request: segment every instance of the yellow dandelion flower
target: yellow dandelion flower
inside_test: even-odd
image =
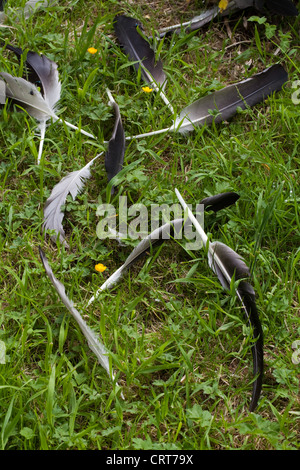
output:
[[[142,90],[147,93],[151,93],[153,90],[154,89],[147,87],[149,86],[144,86],[146,87],[142,87]]]
[[[221,13],[222,11],[223,13],[224,9],[225,11],[228,5],[228,0],[220,0],[219,5],[218,3],[218,8],[219,6]]]
[[[93,47],[91,47],[86,50],[91,54],[95,54],[97,51],[98,50]]]
[[[95,264],[95,269],[97,272],[101,272],[101,273],[105,271],[107,268],[107,267],[100,263],[96,265]]]

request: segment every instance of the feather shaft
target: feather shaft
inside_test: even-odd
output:
[[[218,7],[214,7],[205,11],[199,15],[195,16],[190,20],[186,22],[173,25],[168,27],[162,28],[157,32],[160,38],[164,37],[167,34],[172,32],[179,33],[183,30],[187,32],[193,31],[200,28],[208,23],[219,14],[220,10]]]
[[[39,150],[38,152],[37,163],[39,166],[42,156],[43,148],[45,137],[46,127],[46,123],[44,122],[42,122],[39,127],[40,127],[41,134],[40,137]]]

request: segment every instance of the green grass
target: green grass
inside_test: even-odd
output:
[[[158,46],[168,79],[166,94],[178,111],[205,93],[248,76],[276,62],[282,63],[289,73],[289,81],[283,91],[253,109],[238,113],[230,123],[198,129],[185,137],[177,134],[161,135],[128,142],[125,157],[125,175],[111,201],[117,206],[119,195],[126,195],[130,204],[140,202],[146,205],[177,202],[174,192],[175,186],[193,206],[205,196],[225,191],[236,191],[241,196],[237,204],[218,213],[205,215],[205,227],[213,239],[226,243],[244,257],[252,272],[258,307],[265,338],[265,373],[262,395],[257,410],[249,415],[248,406],[251,395],[252,361],[249,332],[236,299],[224,290],[209,268],[203,251],[188,252],[180,242],[170,241],[130,270],[113,290],[104,293],[86,310],[86,303],[108,276],[122,264],[132,249],[132,243],[124,247],[115,241],[99,240],[96,235],[98,205],[107,200],[107,183],[103,158],[96,161],[83,193],[74,201],[68,198],[64,221],[69,248],[53,243],[42,235],[43,207],[54,185],[69,172],[80,168],[104,148],[101,142],[109,139],[114,121],[105,90],[108,86],[120,107],[126,136],[170,126],[172,118],[159,95],[143,93],[143,85],[115,40],[111,23],[115,13],[122,12],[142,19],[149,32],[167,18],[158,1],[157,13],[143,2],[98,1],[94,2],[73,1],[61,3],[0,31],[1,38],[15,45],[44,53],[58,64],[62,87],[60,111],[64,118],[94,134],[98,139],[94,141],[57,123],[48,126],[41,166],[36,165],[38,146],[35,120],[6,106],[1,113],[0,216],[0,340],[6,345],[6,362],[0,365],[0,449],[167,449],[299,449],[299,365],[292,362],[293,342],[300,339],[299,312],[300,308],[299,119],[300,104],[292,104],[292,82],[300,79],[299,40],[299,19],[268,19],[267,23],[249,22],[246,30],[240,17],[228,20],[233,39],[228,38],[226,26],[222,21],[189,36],[182,34]],[[59,299],[46,276],[38,254],[38,245],[43,247],[54,272],[90,326],[99,333],[110,352],[112,364],[125,397],[121,399],[120,390],[114,389],[107,374],[96,361],[79,329]],[[174,20],[189,18],[198,11],[196,2],[191,2],[191,16],[177,1],[171,14]],[[17,62],[3,53],[1,60],[1,71],[19,72]],[[97,273],[93,268],[99,261],[107,266],[105,273]],[[99,50],[92,56],[86,50],[91,45]]]

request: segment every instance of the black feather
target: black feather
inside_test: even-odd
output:
[[[26,55],[25,66],[26,64],[26,74],[22,77],[25,78],[30,82],[34,84],[39,87],[42,95],[44,96],[45,94],[42,82],[39,71],[41,69],[41,65],[44,69],[43,59],[40,58],[46,56],[40,56],[39,54],[32,51],[28,51]],[[26,54],[24,50],[18,47],[12,46],[11,44],[7,44],[5,48],[16,54],[20,62],[22,54]],[[43,70],[41,75],[44,75]]]
[[[154,79],[156,83],[162,87],[166,80],[166,76],[163,70],[162,62],[159,60],[155,63],[155,55],[148,42],[138,33],[137,29],[138,25],[142,29],[141,23],[136,19],[122,15],[119,15],[114,18],[114,27],[115,33],[120,43],[124,48],[125,52],[132,61],[135,61],[134,67],[138,70],[141,65],[141,69],[142,75],[145,81],[151,85]]]
[[[233,192],[227,192],[225,193],[220,193],[220,194],[208,197],[200,201],[200,204],[203,204],[205,210],[211,210],[215,212],[217,212],[220,210],[233,204],[238,200],[240,196],[237,193]]]
[[[124,160],[125,148],[125,135],[122,123],[120,112],[118,105],[113,101],[112,104],[115,114],[115,122],[113,131],[111,139],[109,140],[108,147],[107,151],[105,155],[105,168],[107,173],[108,181],[109,181],[116,175],[121,171],[123,164]],[[114,191],[114,187],[112,187],[111,191],[112,195]]]

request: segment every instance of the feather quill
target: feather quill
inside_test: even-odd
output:
[[[40,257],[47,275],[60,298],[63,303],[75,320],[79,326],[83,334],[87,340],[88,344],[90,348],[96,356],[101,366],[105,369],[112,381],[116,380],[115,379],[114,375],[110,370],[108,357],[109,353],[103,343],[100,342],[96,335],[92,330],[86,323],[82,317],[80,313],[75,307],[73,301],[69,299],[65,291],[65,287],[55,276],[42,249],[39,246]]]
[[[174,112],[172,105],[164,94],[164,89],[167,81],[166,76],[163,70],[163,65],[160,59],[155,64],[155,55],[148,42],[137,32],[137,25],[142,29],[141,23],[136,19],[122,15],[117,15],[114,19],[114,27],[115,33],[120,43],[123,47],[126,53],[131,60],[135,62],[134,65],[137,71],[140,67],[144,81],[147,83],[158,92],[173,114]]]
[[[5,104],[6,100],[6,85],[4,81],[2,80],[0,80],[0,104],[3,105]]]
[[[111,94],[109,90],[106,91],[109,97],[109,104],[113,107],[115,114],[115,122],[113,130],[112,136],[108,143],[108,147],[107,151],[105,155],[105,168],[107,173],[108,181],[109,181],[121,171],[123,164],[124,160],[125,148],[125,135],[123,127],[119,108],[117,104]],[[111,194],[115,193],[114,192],[114,188],[112,185]]]
[[[66,247],[67,245],[65,238],[65,233],[62,225],[62,221],[64,217],[64,213],[62,209],[66,201],[68,195],[70,194],[74,200],[79,192],[82,190],[85,181],[91,177],[90,168],[94,161],[102,155],[103,152],[95,156],[89,163],[79,170],[74,171],[65,176],[58,184],[54,186],[51,193],[44,206],[44,221],[43,226],[44,230],[53,231],[56,233],[50,237],[55,241],[59,235],[60,242],[65,244]]]
[[[125,138],[129,140],[136,138],[141,138],[162,133],[176,131],[183,133],[193,131],[195,127],[212,124],[212,122],[218,123],[232,118],[239,108],[244,109],[251,107],[262,101],[275,92],[280,90],[289,77],[282,65],[276,64],[255,75],[250,78],[224,88],[199,99],[182,110],[173,123],[172,127],[148,133]]]
[[[209,242],[207,236],[199,223],[185,202],[177,189],[175,189],[176,194],[184,210],[186,210],[189,220],[193,223],[201,238],[204,246],[208,247],[208,258],[209,266],[218,277],[222,286],[229,290],[233,278],[240,281],[236,289],[236,293],[243,307],[247,319],[253,330],[253,338],[255,342],[252,347],[253,365],[253,372],[256,377],[253,385],[251,402],[249,408],[251,412],[256,408],[260,395],[262,387],[263,369],[263,333],[256,306],[254,288],[244,279],[250,277],[250,273],[249,269],[242,258],[235,252],[225,244],[218,242]]]

